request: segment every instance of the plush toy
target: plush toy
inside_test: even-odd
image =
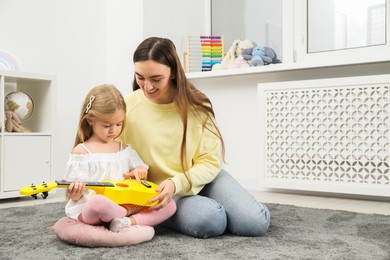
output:
[[[270,62],[273,64],[282,63],[277,57],[277,55],[273,48],[269,47],[264,47],[265,49],[265,53],[267,57],[271,58],[272,61]]]
[[[6,111],[5,114],[5,130],[8,132],[24,132],[24,128],[21,124],[21,122],[18,116],[15,112],[11,111]]]
[[[232,68],[245,68],[250,67],[248,61],[244,59],[244,58],[241,54],[240,56],[236,58],[231,67]]]
[[[217,70],[235,68],[237,67],[233,64],[237,58],[241,55],[243,50],[248,48],[252,48],[256,45],[254,43],[248,40],[235,40],[230,48],[224,57],[221,63],[217,64],[212,67],[212,70]]]
[[[265,51],[264,47],[253,47],[255,48],[250,48],[244,49],[242,54],[244,58],[245,59],[249,61],[249,64],[251,67],[256,66],[263,66],[264,64],[264,60],[268,59],[267,58],[265,55]]]
[[[267,65],[273,63],[281,63],[281,62],[277,57],[276,53],[272,48],[268,47],[264,47],[256,46],[256,47],[244,49],[242,53],[243,57],[248,61],[251,67],[256,66],[260,66]]]

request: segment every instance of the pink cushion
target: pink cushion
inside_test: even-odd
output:
[[[113,247],[133,245],[148,241],[152,239],[155,232],[153,227],[145,226],[138,226],[138,225],[123,229],[118,233],[110,231],[103,226],[96,226],[85,224],[79,221],[74,220],[68,217],[63,217],[54,224],[54,231],[59,239],[71,244],[88,247]]]

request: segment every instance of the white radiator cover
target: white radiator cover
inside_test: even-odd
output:
[[[261,121],[260,125],[262,142],[261,166],[261,185],[271,188],[381,196],[390,196],[390,143],[389,134],[390,128],[389,107],[390,97],[389,93],[390,81],[390,75],[370,76],[296,81],[258,84]]]

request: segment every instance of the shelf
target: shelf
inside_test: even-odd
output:
[[[45,132],[19,132],[21,133],[17,132],[4,132],[2,136],[51,136],[52,134],[53,133]]]
[[[53,127],[54,115],[53,107],[54,97],[54,89],[53,87],[55,80],[53,76],[37,74],[6,71],[0,71],[0,76],[2,80],[2,85],[0,98],[2,105],[6,96],[11,93],[21,91],[29,95],[33,101],[34,107],[34,111],[30,117],[22,121],[22,126],[28,129],[29,132],[51,132]],[[0,112],[2,113],[1,122],[4,122],[4,104],[0,108]],[[1,133],[6,133],[4,129]]]
[[[28,79],[31,80],[36,81],[45,80],[52,81],[56,78],[55,77],[54,75],[48,75],[33,73],[22,72],[8,71],[4,70],[0,70],[0,76],[4,76],[7,77],[7,80],[14,80],[15,82],[18,80]]]
[[[287,63],[271,64],[263,66],[237,69],[228,69],[212,71],[198,72],[194,72],[186,73],[187,79],[193,79],[214,78],[232,76],[246,76],[254,74],[279,73],[297,71],[312,70],[327,69],[325,68],[334,69],[341,67],[346,68],[350,68],[358,66],[371,66],[380,64],[385,65],[390,65],[390,61],[376,60],[370,60],[368,61],[358,61],[340,64],[341,63],[323,63],[325,62],[317,63]]]
[[[38,183],[43,180],[47,181],[51,181],[54,167],[52,160],[54,124],[55,120],[55,77],[50,75],[46,75],[30,73],[9,71],[0,71],[0,125],[1,129],[0,134],[0,199],[7,198],[19,197],[19,189],[24,186],[30,183]],[[33,102],[34,107],[33,112],[29,117],[21,120],[21,125],[26,129],[26,132],[7,132],[5,129],[4,119],[5,109],[5,97],[12,92],[23,92],[30,96]]]

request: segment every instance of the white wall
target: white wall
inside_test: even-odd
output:
[[[133,53],[138,45],[143,40],[143,25],[142,21],[143,13],[143,0],[106,0],[106,80],[111,83],[115,84],[125,94],[130,92],[133,79],[134,69],[132,61]]]
[[[231,175],[247,189],[255,190],[259,190],[259,178],[261,175],[261,167],[259,154],[261,154],[260,122],[258,98],[256,85],[260,80],[257,76],[246,75],[242,76],[207,78],[199,78],[191,79],[192,83],[196,86],[210,98],[214,108],[217,122],[223,136],[226,148],[225,161],[224,169],[228,171]]]
[[[144,37],[157,36],[171,39],[176,46],[180,58],[183,59],[183,52],[187,50],[187,36],[192,35],[196,36],[203,35],[210,35],[209,8],[210,6],[209,0],[143,0],[145,13],[143,21],[144,31]]]
[[[54,154],[55,172],[54,180],[63,177],[65,164],[72,147],[77,127],[79,113],[83,99],[91,87],[103,83],[113,83],[125,94],[131,91],[130,85],[134,74],[131,58],[133,52],[143,37],[142,21],[143,13],[143,5],[141,0],[47,0],[0,0],[0,48],[12,54],[21,65],[22,71],[34,73],[51,74],[57,76],[56,110],[57,118]]]

